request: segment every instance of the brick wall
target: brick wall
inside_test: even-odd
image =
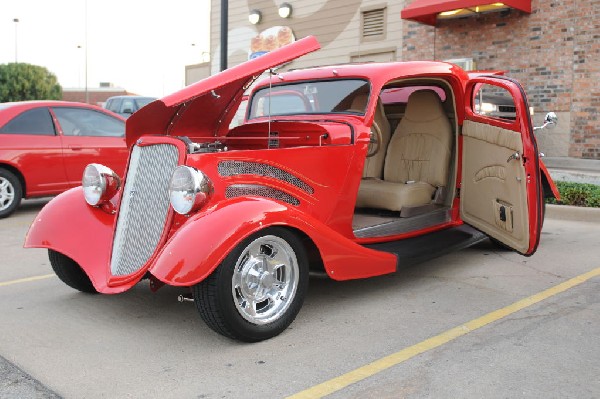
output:
[[[439,21],[436,28],[404,20],[402,60],[473,58],[477,69],[500,69],[521,82],[525,88],[532,106],[539,112],[555,111],[568,114],[568,155],[574,157],[600,159],[600,37],[600,0],[532,0],[532,13],[528,14],[515,10],[458,19]]]

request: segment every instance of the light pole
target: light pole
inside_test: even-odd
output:
[[[15,24],[15,63],[18,63],[18,24],[19,20],[18,18],[14,18],[13,21]]]
[[[78,59],[76,65],[77,63],[78,77],[78,88],[81,88],[81,56],[79,50],[83,49],[82,45],[77,45],[77,57]]]
[[[87,63],[88,59],[88,25],[87,27],[88,19],[88,7],[87,0],[85,0],[84,5],[84,31],[85,29],[84,36],[84,55],[85,59],[84,64],[85,96],[85,103],[89,103],[88,79],[88,67]]]

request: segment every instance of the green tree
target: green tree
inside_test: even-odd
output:
[[[29,100],[60,100],[62,97],[62,89],[57,80],[56,76],[45,67],[24,63],[10,63],[6,64],[0,64],[0,102],[24,101]]]

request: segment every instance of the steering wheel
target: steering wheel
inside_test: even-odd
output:
[[[381,149],[383,140],[383,136],[380,128],[374,120],[371,129],[371,134],[370,141],[366,158],[372,157],[378,153]]]

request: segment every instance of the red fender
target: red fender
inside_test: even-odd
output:
[[[559,191],[550,175],[550,174],[542,160],[539,161],[542,179],[542,186],[544,189],[549,188],[553,196],[556,200],[560,200],[560,195]],[[546,196],[549,196],[550,193],[545,193]]]
[[[97,291],[108,294],[122,292],[132,287],[139,279],[127,283],[123,285],[111,287],[108,286],[109,268],[115,216],[97,208],[89,206],[85,201],[81,186],[64,192],[50,201],[40,212],[35,219],[26,236],[24,247],[29,248],[48,248],[64,254],[79,264],[88,276]]]
[[[321,222],[291,207],[267,199],[249,198],[235,198],[221,202],[213,208],[194,216],[171,237],[156,258],[149,270],[155,277],[169,285],[182,286],[191,286],[205,279],[239,243],[252,234],[267,227],[276,225],[287,226],[302,231],[314,242],[320,253],[326,271],[331,278],[341,280],[369,277],[394,272],[396,268],[396,257],[390,254],[365,248],[344,237]]]

